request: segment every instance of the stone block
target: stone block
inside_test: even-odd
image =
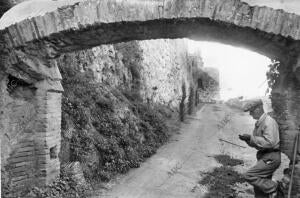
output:
[[[27,182],[28,181],[23,181],[29,179],[28,175],[21,175],[19,176],[13,177],[12,180],[12,185],[19,185],[24,182],[21,181]]]
[[[20,36],[20,38],[19,38],[23,45],[25,45],[25,42],[28,40],[32,40],[37,39],[32,35],[34,35],[33,31],[34,31],[31,26],[31,21],[27,19],[27,20],[22,21],[18,23],[15,27],[17,28],[15,29],[18,29]]]
[[[34,157],[32,156],[26,156],[22,157],[14,157],[8,158],[8,162],[15,165],[15,166],[19,166],[24,165],[21,163],[27,164],[29,163],[30,164],[33,159],[34,161]]]
[[[21,152],[19,151],[11,156],[11,157],[16,158],[21,157],[25,157],[32,156],[34,152],[33,150],[29,151]]]
[[[44,23],[44,21],[45,15],[43,16],[38,16],[33,19],[33,23],[35,24],[35,28],[37,33],[40,37],[44,37],[47,36],[47,31],[46,33],[47,26],[48,25]]]
[[[18,153],[23,152],[30,152],[34,151],[34,144],[30,144],[30,145],[22,147],[21,146],[17,147],[17,152],[20,152]]]
[[[30,169],[31,169],[33,164],[31,165],[26,165],[14,168],[9,171],[12,173],[14,174],[12,175],[19,173],[21,173],[28,174]]]
[[[20,140],[17,145],[16,148],[19,148],[30,147],[30,148],[34,146],[35,144],[34,145],[34,140],[29,140],[23,139],[25,140]]]
[[[18,37],[19,37],[15,28],[13,24],[12,26],[11,26],[7,29],[7,33],[10,39],[12,44],[14,47],[16,46],[20,46],[23,44],[19,41]]]

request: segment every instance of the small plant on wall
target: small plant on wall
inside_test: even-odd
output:
[[[276,84],[278,81],[280,73],[279,72],[280,62],[276,60],[271,60],[271,64],[267,67],[269,67],[269,71],[265,74],[267,75],[268,88],[267,92],[271,91],[268,89],[273,89],[276,85]]]

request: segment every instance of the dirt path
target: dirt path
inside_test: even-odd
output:
[[[208,197],[209,192],[212,188],[208,185],[201,185],[200,181],[204,179],[207,173],[222,165],[216,161],[214,156],[219,155],[227,155],[244,161],[244,165],[238,165],[233,168],[238,172],[243,172],[255,162],[255,150],[248,147],[237,138],[237,134],[245,132],[249,134],[252,129],[254,122],[247,114],[230,109],[224,105],[216,104],[207,104],[194,115],[189,117],[187,123],[183,124],[179,134],[174,136],[169,143],[160,148],[156,154],[150,158],[137,169],[133,169],[125,175],[121,176],[106,190],[99,190],[93,198],[99,197],[120,198],[153,198],[200,197]],[[247,147],[243,148],[220,141],[219,138]],[[243,187],[238,187],[237,191],[241,190],[242,195],[244,192],[245,185],[240,185]],[[248,193],[240,196],[244,197],[254,197]],[[250,185],[245,187],[250,188]]]

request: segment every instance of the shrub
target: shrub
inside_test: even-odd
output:
[[[194,90],[192,86],[190,86],[190,91],[188,101],[188,114],[191,115],[194,107]]]

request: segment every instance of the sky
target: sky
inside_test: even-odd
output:
[[[204,63],[204,67],[214,67],[219,69],[220,77],[220,91],[221,99],[225,100],[231,98],[242,96],[246,98],[251,98],[265,96],[265,92],[267,88],[266,73],[268,70],[268,65],[272,62],[269,58],[255,52],[246,49],[218,43],[210,42],[187,40],[190,53],[200,50]]]

